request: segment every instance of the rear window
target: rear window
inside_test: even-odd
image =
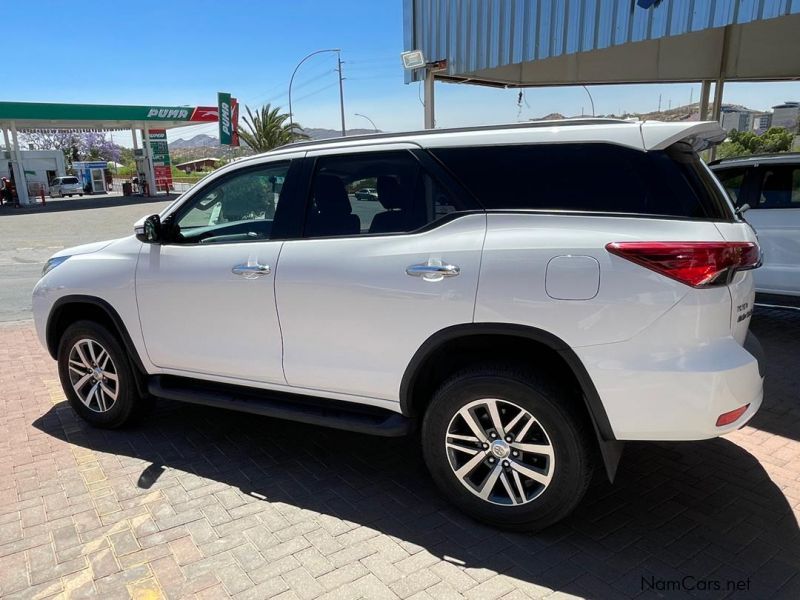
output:
[[[61,183],[64,184],[77,184],[79,180],[75,177],[63,177],[65,178],[61,178]]]
[[[664,151],[645,152],[605,143],[583,143],[468,147],[433,149],[432,153],[462,181],[488,210],[549,210],[631,214],[699,219],[732,220],[730,203],[690,145],[679,143]]]

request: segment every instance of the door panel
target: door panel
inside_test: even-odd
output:
[[[190,196],[163,219],[174,238],[168,245],[144,244],[137,267],[136,288],[142,332],[149,359],[158,367],[186,372],[272,383],[285,384],[282,368],[282,344],[274,297],[274,274],[283,242],[273,238],[291,235],[294,199],[293,184],[296,170],[290,157],[225,170],[191,192]]]
[[[745,218],[756,230],[764,258],[763,266],[753,272],[757,291],[800,295],[800,207],[784,209],[750,209],[744,214]]]
[[[450,325],[472,322],[486,218],[484,214],[464,215],[427,232],[407,235],[295,240],[285,242],[276,276],[276,294],[284,343],[284,369],[288,385],[394,400],[398,400],[401,377],[414,353],[430,335]],[[460,274],[438,279],[406,274],[407,267],[428,263],[433,265],[445,263],[459,267]]]
[[[800,295],[800,165],[770,166],[764,165],[756,171],[758,180],[750,210],[745,213],[746,220],[756,229],[764,258],[763,266],[753,272],[757,290],[763,292]]]
[[[158,367],[197,373],[246,379],[263,382],[284,383],[281,365],[281,337],[274,304],[273,273],[282,244],[279,240],[253,243],[217,245],[144,245],[139,258],[136,287],[142,331],[149,359]],[[233,269],[238,265],[267,265],[271,272],[257,277],[234,274]]]

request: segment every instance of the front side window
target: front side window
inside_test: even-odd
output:
[[[305,223],[304,237],[344,236],[412,232],[444,216],[461,208],[435,179],[425,171],[413,155],[405,150],[322,157],[317,158]]]
[[[209,243],[251,241],[270,238],[274,218],[289,168],[289,161],[239,171],[208,185],[177,211],[174,222],[177,227],[179,243]]]
[[[800,208],[800,166],[777,166],[764,168],[760,188],[760,196],[757,208]]]

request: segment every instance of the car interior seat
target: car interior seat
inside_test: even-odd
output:
[[[377,187],[378,199],[385,211],[375,215],[372,220],[369,231],[371,233],[381,233],[407,231],[408,211],[408,200],[403,194],[399,183],[396,177],[388,175],[382,175],[377,177]]]
[[[341,235],[354,235],[360,233],[360,218],[352,213],[352,207],[344,184],[340,178],[334,175],[321,174],[316,177],[314,183],[314,206],[309,216],[307,224],[307,235],[314,236]]]

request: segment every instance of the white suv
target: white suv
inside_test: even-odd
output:
[[[217,170],[161,213],[138,222],[135,236],[68,249],[50,259],[32,295],[39,338],[58,363],[62,386],[76,412],[101,428],[122,426],[154,396],[381,435],[400,435],[420,427],[424,455],[434,479],[451,501],[476,518],[504,527],[535,529],[560,520],[581,500],[596,464],[613,478],[623,440],[696,440],[720,435],[742,426],[762,404],[762,383],[755,340],[747,333],[755,294],[750,272],[761,261],[754,231],[737,217],[723,189],[694,151],[725,136],[716,123],[644,123],[598,119],[355,137],[291,145]],[[355,202],[352,190],[375,186],[378,203]]]

